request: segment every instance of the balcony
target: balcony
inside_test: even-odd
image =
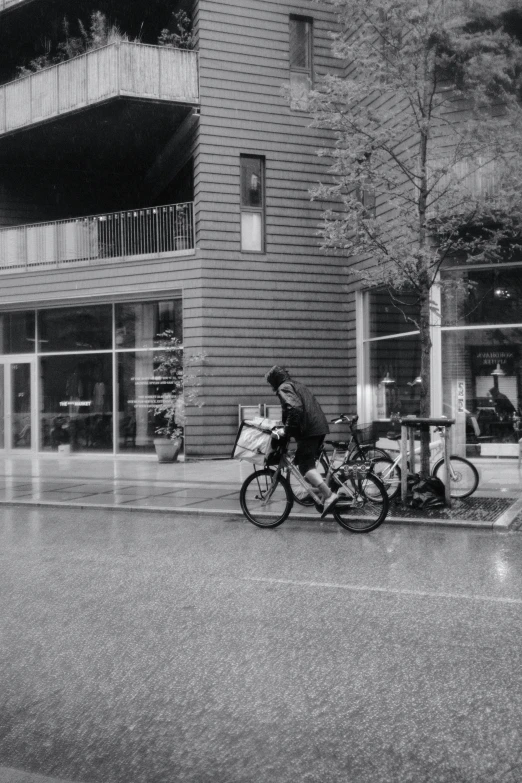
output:
[[[125,261],[133,258],[147,256],[156,257],[164,255],[185,255],[194,251],[194,235],[193,202],[179,203],[52,222],[18,226],[0,229],[0,273],[22,272],[67,267],[75,264],[92,265],[109,261]]]
[[[34,124],[43,122],[116,98],[122,97],[164,101],[193,105],[199,103],[197,52],[126,42],[118,42],[104,47],[6,84],[0,87],[0,136]]]
[[[25,1],[26,0],[0,0],[0,12],[12,7],[13,6]]]

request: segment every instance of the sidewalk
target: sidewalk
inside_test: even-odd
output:
[[[239,501],[239,491],[242,483],[252,470],[250,463],[229,460],[196,461],[159,464],[155,458],[129,459],[98,456],[88,457],[73,455],[62,459],[54,455],[37,457],[18,455],[0,458],[0,504],[109,508],[202,514],[224,513],[242,516]],[[423,511],[392,505],[387,521],[393,522],[506,529],[518,529],[522,524],[522,476],[516,460],[490,460],[477,464],[481,477],[479,489],[470,499],[453,502],[452,508]],[[295,504],[291,517],[318,520],[317,512]]]

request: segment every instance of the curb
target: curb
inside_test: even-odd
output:
[[[522,498],[518,499],[494,522],[493,528],[501,530],[509,530],[516,517],[522,512]]]
[[[0,506],[12,507],[43,508],[71,508],[84,510],[91,509],[113,511],[148,512],[167,514],[174,514],[236,516],[244,518],[243,512],[239,509],[225,509],[199,508],[187,506],[168,508],[164,506],[147,506],[103,504],[89,504],[69,502],[65,503],[54,501],[32,501],[26,500],[12,501],[0,500]],[[388,516],[382,524],[394,524],[453,527],[506,530],[517,515],[522,509],[522,498],[503,513],[496,522],[470,519],[471,520],[412,517]],[[314,521],[325,522],[314,514],[301,513],[292,514],[287,521]]]
[[[73,781],[67,781],[60,778],[50,777],[13,768],[4,767],[0,767],[0,783],[73,783]]]

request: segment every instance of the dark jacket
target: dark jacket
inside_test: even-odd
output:
[[[282,409],[282,420],[287,434],[297,439],[315,436],[326,435],[329,431],[327,420],[317,400],[310,390],[304,385],[291,379],[287,371],[282,368],[276,367],[267,376],[267,380],[273,387],[281,403]]]

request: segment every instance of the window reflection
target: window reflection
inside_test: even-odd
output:
[[[389,420],[392,416],[420,415],[420,386],[418,379],[420,368],[420,340],[417,334],[369,343],[370,386],[368,390],[370,407],[376,420]]]
[[[464,271],[445,275],[446,283],[443,287],[443,325],[473,325],[493,323],[514,323],[522,321],[522,277],[519,269],[502,269]]]
[[[0,314],[0,352],[4,354],[13,354],[34,353],[36,348],[35,343],[35,311],[26,311]]]
[[[98,305],[91,306],[42,310],[38,314],[39,351],[44,352],[80,351],[96,349],[112,349],[112,305]]]
[[[57,451],[59,446],[69,444],[73,451],[112,451],[113,440],[112,431],[112,356],[108,355],[84,354],[80,356],[57,356],[42,358],[40,364],[42,409],[41,416],[41,440],[43,449]]]
[[[156,371],[160,360],[158,352],[125,352],[118,355],[118,442],[119,452],[150,452],[154,450],[153,440],[156,436],[155,429],[165,423],[158,420],[151,409],[156,404],[161,403],[165,395],[170,395],[174,388],[173,382],[166,378],[158,376]]]
[[[367,337],[373,338],[415,331],[417,326],[406,318],[418,319],[419,307],[413,294],[394,292],[395,300],[386,289],[373,289],[368,292],[369,304],[369,320]]]
[[[116,305],[116,348],[151,348],[158,344],[158,335],[170,329],[182,343],[182,299],[176,299],[167,301],[139,303],[124,303]]]
[[[442,338],[444,414],[456,418],[455,433],[461,452],[467,451],[468,456],[489,456],[503,453],[507,456],[517,456],[518,440],[522,437],[521,400],[521,353],[522,329],[493,328],[489,329],[460,330],[443,332]]]

